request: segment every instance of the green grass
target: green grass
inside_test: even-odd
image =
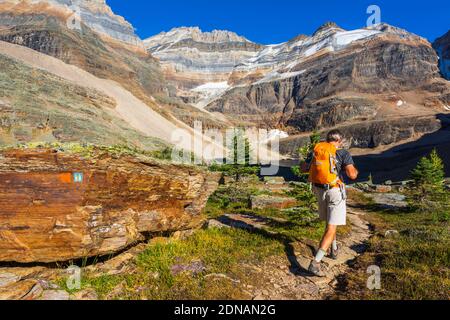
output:
[[[369,206],[373,211],[367,217],[375,230],[375,235],[370,241],[367,253],[358,259],[355,272],[348,275],[344,282],[346,290],[340,296],[344,298],[358,299],[362,298],[378,300],[450,300],[450,225],[444,214],[437,212],[395,212],[387,210],[378,210],[369,202]],[[382,268],[382,289],[378,291],[371,291],[366,288],[367,275],[365,272],[370,265],[376,265]],[[387,231],[394,230],[399,232],[398,236],[390,237],[385,237]]]
[[[297,241],[305,239],[320,240],[325,230],[325,224],[320,221],[317,214],[317,204],[314,196],[306,185],[302,186],[295,186],[293,190],[285,195],[297,199],[298,204],[295,208],[280,210],[282,209],[252,209],[250,200],[251,196],[262,195],[272,195],[272,192],[257,187],[253,185],[247,186],[244,184],[230,184],[232,185],[223,186],[215,193],[210,198],[204,211],[209,218],[217,218],[221,216],[225,213],[230,214],[244,214],[258,216],[268,219],[268,231],[277,233],[288,241]]]
[[[118,276],[84,277],[82,283],[82,289],[91,288],[96,289],[100,299],[110,298],[117,299],[143,299],[160,300],[183,299],[220,299],[243,298],[241,290],[225,279],[217,281],[211,281],[206,275],[216,273],[225,274],[232,278],[239,279],[243,277],[240,270],[237,266],[241,263],[248,262],[259,263],[269,256],[281,254],[283,250],[282,244],[264,236],[234,229],[211,229],[198,231],[189,239],[151,245],[135,260],[136,271],[126,276]],[[186,265],[199,261],[204,265],[205,271],[195,275],[189,273],[173,274],[170,268],[175,265]],[[117,295],[112,297],[108,296],[119,284],[121,288]],[[64,279],[59,282],[64,285]]]

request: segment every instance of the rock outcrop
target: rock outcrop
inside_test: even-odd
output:
[[[350,148],[373,149],[382,146],[401,143],[400,142],[421,137],[425,134],[439,131],[443,126],[442,121],[433,116],[416,116],[400,118],[372,121],[359,121],[349,124],[339,126],[339,129],[349,138]],[[295,157],[298,156],[297,150],[310,141],[309,133],[300,135],[294,135],[281,141],[280,146],[280,153]],[[326,130],[323,130],[323,136],[326,136]]]
[[[437,52],[440,58],[440,69],[443,76],[448,80],[450,80],[450,31],[438,39],[434,42],[433,46]]]
[[[148,158],[127,156],[119,157],[100,152],[84,158],[78,155],[44,149],[34,150],[10,150],[2,152],[0,159],[0,213],[0,261],[25,263],[66,261],[86,257],[108,255],[124,249],[152,233],[172,232],[200,227],[203,222],[201,211],[209,196],[217,186],[219,178],[200,169],[163,163]]]

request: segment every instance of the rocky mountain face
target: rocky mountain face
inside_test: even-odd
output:
[[[276,45],[260,46],[258,52],[252,51],[249,58],[239,59],[233,68],[216,68],[206,60],[191,54],[198,51],[192,40],[178,40],[177,34],[179,30],[175,28],[170,37],[163,34],[145,42],[147,47],[168,66],[183,73],[190,68],[203,69],[222,76],[217,79],[204,79],[193,84],[189,92],[193,98],[189,101],[210,112],[224,114],[234,123],[284,129],[293,135],[335,127],[347,127],[359,123],[368,128],[375,128],[381,123],[389,124],[393,132],[403,132],[389,137],[380,136],[379,130],[363,130],[355,132],[354,145],[360,147],[411,138],[422,132],[434,131],[439,124],[438,119],[428,123],[423,118],[450,111],[449,102],[450,84],[441,77],[438,66],[438,55],[427,40],[401,29],[385,24],[363,29],[347,31],[332,23],[326,23],[311,36],[301,35],[285,43]],[[419,124],[409,134],[402,131],[402,119]],[[186,81],[173,78],[181,87]],[[177,46],[181,41],[183,50]],[[231,46],[234,40],[227,40]],[[174,45],[178,50],[170,49]],[[190,96],[184,92],[184,97]]]
[[[8,1],[0,2],[0,40],[24,46],[57,58],[69,64],[75,65],[99,77],[117,81],[140,98],[144,99],[149,95],[164,91],[164,80],[159,65],[155,59],[139,47],[110,36],[104,37],[106,28],[102,31],[97,27],[92,28],[85,23],[86,19],[81,22],[80,29],[74,29],[67,26],[73,12],[67,7],[71,1],[61,1],[68,4],[63,6],[58,1],[24,2]],[[91,17],[95,12],[99,21],[106,23],[109,19],[102,19],[103,15],[111,15],[110,19],[115,16],[111,13],[109,7],[99,5],[105,1],[81,1],[85,11],[90,7]],[[117,22],[123,20],[116,17]]]
[[[2,11],[6,9],[16,13],[15,17],[10,17],[9,25],[16,25],[23,20],[23,16],[20,16],[20,13],[28,12],[39,13],[49,12],[65,16],[67,24],[74,23],[78,20],[96,32],[122,42],[135,46],[142,47],[142,42],[134,32],[134,27],[122,17],[117,15],[112,12],[111,8],[107,5],[105,0],[33,0],[25,2],[22,0],[1,0],[0,4]]]
[[[440,67],[442,75],[448,80],[450,80],[450,31],[443,36],[438,39],[434,42],[433,46],[437,52],[440,58]]]
[[[36,142],[45,143],[69,143],[74,142],[107,145],[127,144],[150,150],[155,150],[165,145],[160,140],[147,136],[138,130],[134,129],[125,121],[114,113],[119,103],[114,98],[92,87],[80,85],[89,81],[85,79],[78,85],[44,70],[35,69],[30,66],[2,53],[5,48],[12,47],[22,50],[13,52],[16,56],[34,51],[0,41],[0,146],[9,145],[24,144]],[[75,70],[66,64],[66,71],[54,62],[59,61],[38,53],[28,59],[44,62],[46,57],[58,70],[71,74],[75,74]]]
[[[89,23],[95,14],[97,21],[104,23],[112,19],[118,23],[122,21],[125,27],[129,24],[122,19],[112,14],[110,8],[105,6],[103,1],[86,1],[78,2],[85,8],[83,12],[90,12],[91,18],[82,19],[79,30],[67,24],[74,12],[68,9],[70,1],[66,1],[68,6],[62,6],[54,1],[29,1],[25,2],[11,1],[0,1],[0,40],[27,47],[81,68],[97,77],[116,81],[151,108],[169,118],[173,117],[192,126],[195,119],[199,119],[208,127],[218,127],[223,126],[222,121],[212,120],[211,116],[182,101],[178,97],[171,98],[167,96],[167,84],[158,61],[139,45],[124,41],[118,36],[114,38],[111,30],[117,30],[119,26],[101,29],[98,24]],[[110,18],[104,19],[104,14]],[[105,35],[106,30],[110,33]]]
[[[0,203],[1,211],[5,213],[0,216],[0,261],[5,262],[33,263],[38,262],[61,262],[85,257],[100,256],[116,253],[154,233],[193,229],[201,226],[204,221],[200,213],[209,196],[216,188],[219,180],[217,176],[195,168],[172,165],[142,157],[119,157],[100,152],[96,152],[88,157],[47,149],[25,150],[12,150],[3,151],[0,157]]]
[[[200,96],[206,97],[212,91],[226,87],[229,78],[236,65],[254,56],[261,50],[262,46],[252,42],[232,32],[215,30],[211,32],[202,32],[198,27],[192,28],[183,27],[173,29],[144,40],[145,45],[149,52],[161,62],[166,78],[175,88],[175,95],[184,97],[186,102],[196,102]],[[213,82],[212,89],[207,85]],[[194,90],[188,92],[189,88]]]

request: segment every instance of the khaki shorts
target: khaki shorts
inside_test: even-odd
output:
[[[346,203],[347,197],[345,188],[335,188],[328,190],[320,188],[314,186],[313,190],[317,198],[319,205],[319,214],[321,220],[327,222],[328,225],[339,226],[345,226],[347,223],[347,205]]]

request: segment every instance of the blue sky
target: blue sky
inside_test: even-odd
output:
[[[295,0],[223,0],[217,1],[209,0],[106,0],[114,12],[123,16],[132,23],[141,38],[145,38],[170,29],[181,26],[198,26],[204,31],[210,31],[214,29],[221,29],[233,31],[255,42],[266,44],[285,42],[299,34],[311,34],[326,21],[333,21],[345,29],[355,29],[365,26],[368,18],[366,12],[368,5],[377,4],[382,9],[382,21],[405,29],[434,41],[438,37],[446,33],[450,28],[450,1],[446,0],[409,1],[385,0],[343,0],[339,1],[323,0],[309,1]]]

